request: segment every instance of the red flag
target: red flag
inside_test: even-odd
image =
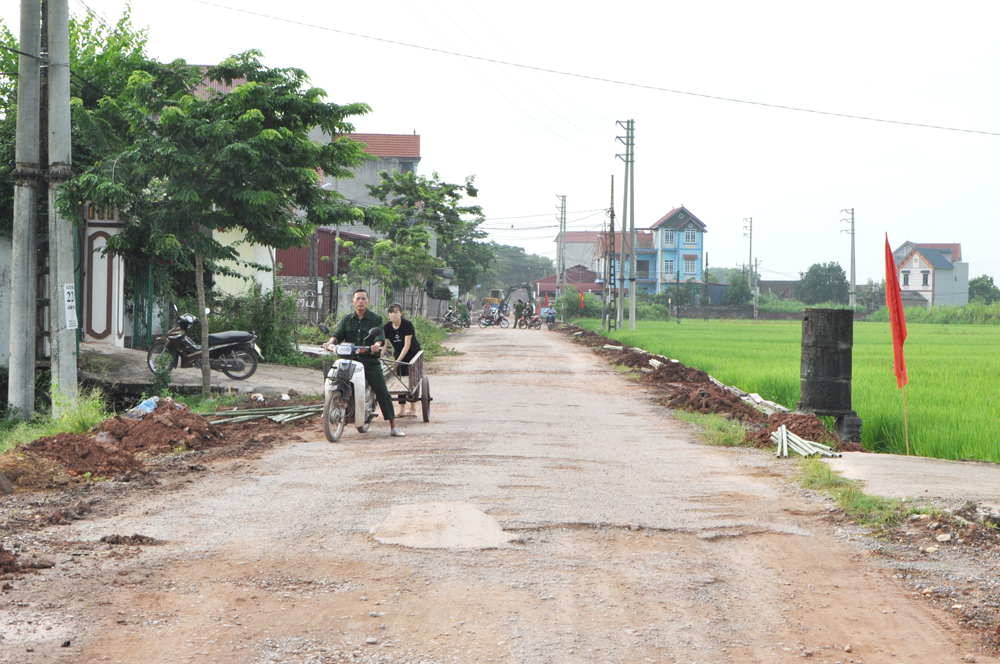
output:
[[[580,302],[581,309],[582,311],[585,307],[584,300],[584,296],[582,291],[580,291]]]
[[[546,292],[545,297],[545,306],[548,307],[548,295]]]
[[[897,379],[898,388],[902,388],[908,381],[903,351],[903,346],[907,333],[900,288],[898,280],[896,263],[886,234],[885,252],[886,288],[886,303],[889,311],[893,342],[894,358],[894,369]]]

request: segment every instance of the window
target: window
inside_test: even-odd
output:
[[[666,259],[664,262],[664,276],[668,277],[674,273],[674,259]]]
[[[929,284],[929,273],[925,272],[923,273],[922,274],[922,285],[924,286],[928,286]]]
[[[649,260],[636,260],[636,278],[641,279],[646,279],[650,278],[649,271]]]
[[[684,263],[684,270],[686,274],[691,274],[695,272],[696,259],[685,258]]]
[[[685,244],[694,244],[697,240],[696,235],[696,231],[693,229],[689,229],[685,231]]]
[[[908,286],[909,284],[909,272],[903,272],[903,281],[902,285],[904,286]]]
[[[675,242],[673,229],[665,229],[663,233],[663,238],[664,246],[673,246]]]

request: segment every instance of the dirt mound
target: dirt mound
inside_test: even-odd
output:
[[[59,463],[72,475],[82,475],[86,473],[101,477],[112,477],[140,467],[141,463],[132,454],[109,442],[101,442],[87,435],[63,433],[55,436],[41,438],[24,446],[30,452]]]
[[[14,553],[6,550],[0,544],[0,578],[9,578],[9,575],[21,572],[21,567]]]
[[[775,413],[769,419],[765,429],[748,433],[746,441],[758,447],[764,448],[774,446],[769,436],[783,425],[789,431],[806,440],[818,442],[834,446],[838,451],[842,451],[844,444],[833,435],[816,415],[812,414],[782,413]]]
[[[118,416],[106,421],[97,427],[97,440],[114,444],[126,451],[135,454],[140,453],[163,454],[181,446],[191,450],[201,450],[220,444],[223,440],[221,433],[201,416],[192,412],[186,407],[170,399],[163,399],[158,404],[155,410],[144,418],[138,421]]]
[[[665,363],[646,376],[645,379],[656,383],[685,383],[701,385],[710,385],[719,389],[709,378],[708,374],[704,371],[688,367],[681,363],[670,360],[655,358]]]
[[[21,488],[42,488],[68,484],[72,480],[60,463],[27,451],[22,447],[18,447],[0,455],[0,470],[9,481]]]
[[[127,545],[131,546],[152,545],[161,545],[166,542],[151,537],[138,534],[134,534],[130,536],[124,536],[117,534],[114,534],[101,537],[101,542],[113,545]]]
[[[766,415],[744,402],[734,394],[709,382],[701,385],[693,385],[676,383],[661,385],[670,395],[660,403],[670,408],[706,414],[715,414],[749,424],[761,424],[766,421]]]

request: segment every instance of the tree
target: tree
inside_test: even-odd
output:
[[[490,243],[489,250],[493,257],[493,261],[480,277],[477,283],[487,294],[491,288],[500,288],[505,290],[508,286],[520,283],[525,283],[555,274],[555,267],[551,258],[534,254],[527,254],[523,247]]]
[[[723,299],[723,305],[738,306],[746,305],[750,300],[752,296],[748,281],[745,274],[737,273],[731,273],[729,276],[729,286]]]
[[[800,274],[801,279],[795,290],[797,299],[806,304],[815,304],[825,302],[831,302],[839,304],[845,304],[848,298],[849,288],[847,277],[842,267],[836,261],[822,264],[817,263],[811,266],[807,272]]]
[[[979,302],[985,304],[993,304],[1000,301],[1000,289],[995,285],[992,277],[987,275],[982,275],[969,281],[969,287],[968,296],[969,302]]]
[[[320,172],[337,177],[352,177],[349,169],[366,159],[359,145],[342,135],[354,130],[347,118],[370,111],[366,104],[339,105],[323,101],[324,90],[309,87],[306,72],[292,68],[267,68],[260,63],[261,52],[253,50],[229,58],[205,72],[177,61],[171,69],[183,78],[183,88],[174,93],[160,85],[158,75],[144,70],[132,71],[122,96],[103,98],[94,110],[86,109],[83,121],[109,136],[101,127],[125,126],[123,142],[103,158],[79,170],[72,196],[63,203],[70,209],[86,198],[100,205],[116,206],[130,219],[126,232],[108,241],[111,252],[128,253],[137,241],[153,249],[157,255],[194,266],[202,324],[203,394],[209,395],[208,325],[204,315],[204,269],[226,272],[224,261],[240,262],[233,246],[224,246],[213,238],[212,231],[238,228],[248,242],[283,249],[304,244],[317,225],[364,220],[364,212],[348,204],[339,193],[319,188]],[[196,85],[204,80],[236,86],[227,94],[196,91]],[[329,143],[312,142],[307,133],[317,127],[336,139]]]
[[[464,198],[477,198],[478,192],[474,184],[475,176],[467,176],[464,184],[445,183],[435,171],[429,179],[413,172],[403,173],[382,171],[379,176],[383,179],[379,184],[368,186],[371,195],[380,200],[396,214],[385,222],[372,228],[384,234],[390,242],[398,243],[401,232],[422,226],[433,233],[437,246],[436,257],[455,270],[454,282],[459,285],[460,290],[467,292],[473,288],[479,276],[492,260],[489,244],[481,241],[487,234],[478,228],[483,219],[481,205],[464,205]],[[382,282],[391,285],[405,285],[401,282]],[[414,279],[425,275],[413,274]],[[423,249],[429,253],[426,242]]]

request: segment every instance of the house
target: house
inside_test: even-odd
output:
[[[684,207],[680,206],[671,210],[647,229],[636,229],[636,240],[634,250],[636,262],[636,288],[644,288],[649,294],[657,294],[678,283],[688,282],[703,283],[704,257],[704,235],[707,231],[705,224]],[[590,251],[596,262],[595,271],[600,275],[604,274],[606,259],[613,235],[606,232],[593,232],[597,237]],[[615,232],[613,236],[616,261],[620,258],[623,238],[628,239],[628,233]],[[626,246],[626,261],[619,269],[627,281],[630,277],[630,248]]]
[[[917,293],[928,307],[932,306],[955,305],[963,306],[968,303],[969,265],[961,260],[961,244],[926,244],[907,241],[893,252],[897,267],[900,287],[905,297]]]
[[[600,275],[586,266],[578,264],[565,270],[565,287],[571,287],[581,292],[591,292],[599,297],[603,296],[603,279]],[[553,302],[556,296],[558,275],[551,275],[531,282],[536,298],[543,303],[547,300]]]
[[[795,288],[799,283],[799,281],[762,280],[756,284],[761,294],[768,293],[783,301],[794,301],[795,297]]]
[[[565,238],[563,249],[564,265],[582,266],[597,273],[602,273],[601,261],[602,255],[599,243],[602,236],[607,233],[600,231],[568,231],[564,234],[560,232],[555,239],[556,245]]]

